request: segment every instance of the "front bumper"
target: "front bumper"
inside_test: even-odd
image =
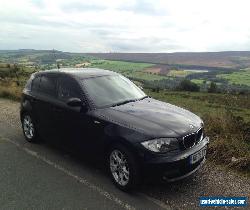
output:
[[[183,151],[164,155],[156,155],[152,156],[148,155],[144,156],[143,172],[144,172],[145,177],[157,177],[158,179],[162,179],[165,181],[170,182],[179,180],[185,178],[189,176],[198,170],[204,163],[206,158],[205,156],[200,159],[200,160],[193,164],[190,163],[190,156],[201,150],[207,148],[207,144],[209,143],[209,138],[205,137],[199,144],[194,146],[194,147],[187,149]]]

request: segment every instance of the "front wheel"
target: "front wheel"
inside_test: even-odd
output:
[[[108,163],[110,175],[115,185],[120,189],[124,191],[126,191],[133,188],[138,184],[139,176],[139,171],[138,166],[133,154],[125,147],[122,145],[116,145],[111,148],[108,157]]]

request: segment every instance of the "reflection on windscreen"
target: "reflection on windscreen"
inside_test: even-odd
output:
[[[87,92],[89,97],[97,107],[104,107],[109,106],[129,100],[138,99],[142,98],[142,97],[146,96],[144,92],[125,77],[118,75],[113,75],[111,76],[104,76],[92,78],[85,79],[83,80],[83,84]]]

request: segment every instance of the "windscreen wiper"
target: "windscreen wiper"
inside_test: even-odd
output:
[[[146,96],[143,97],[137,100],[142,100],[146,98],[150,98],[150,97],[146,95]]]
[[[120,102],[115,104],[111,105],[113,107],[121,105],[132,102],[134,102],[142,100],[146,98],[151,98],[149,96],[145,96],[139,99],[131,99]]]
[[[126,100],[112,105],[112,107],[118,106],[128,103],[137,101],[137,99],[128,99],[130,100]]]

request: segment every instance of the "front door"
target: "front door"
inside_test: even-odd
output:
[[[95,148],[96,143],[99,141],[99,136],[100,132],[98,131],[101,125],[97,125],[94,121],[90,114],[89,116],[89,111],[83,110],[82,107],[71,107],[67,105],[67,101],[71,98],[80,98],[84,103],[85,99],[83,93],[79,84],[72,78],[65,76],[61,76],[63,77],[58,78],[57,87],[57,94],[58,102],[54,106],[54,115],[57,127],[58,133],[60,136],[60,141],[68,147],[72,146],[79,151],[92,152]]]

